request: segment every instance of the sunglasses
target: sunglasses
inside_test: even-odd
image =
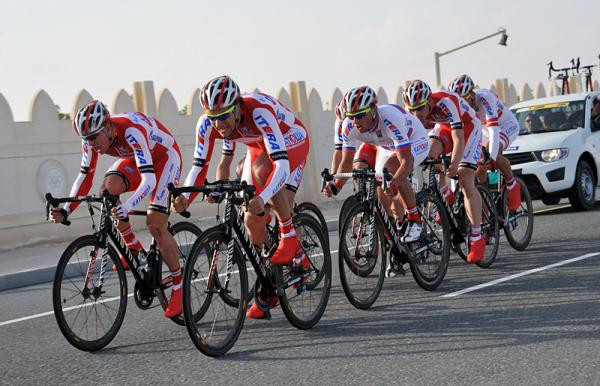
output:
[[[228,109],[218,114],[214,114],[205,113],[210,122],[221,121],[228,119],[230,114],[235,110],[236,106],[235,104]]]
[[[372,111],[372,109],[373,108],[369,107],[354,113],[346,113],[346,117],[352,120],[358,120],[363,119],[366,115],[368,113]]]
[[[420,104],[416,106],[412,107],[407,105],[407,109],[410,111],[420,111],[424,109],[428,104],[427,101],[425,101]]]
[[[95,141],[99,135],[104,129],[103,127],[102,129],[91,135],[86,136],[81,138],[87,141]]]

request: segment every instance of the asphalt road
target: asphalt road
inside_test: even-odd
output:
[[[536,215],[533,239],[527,252],[513,251],[503,237],[497,262],[488,270],[465,264],[457,255],[452,255],[451,264],[443,284],[434,293],[421,290],[410,276],[387,279],[378,301],[368,312],[355,309],[346,300],[337,278],[337,254],[332,255],[335,277],[327,310],[318,325],[310,331],[300,331],[290,325],[279,309],[274,310],[272,321],[247,321],[238,342],[225,357],[218,359],[205,358],[192,344],[185,329],[163,318],[159,309],[140,311],[130,299],[124,323],[116,339],[102,351],[92,354],[79,351],[68,344],[60,332],[52,314],[51,283],[0,292],[0,384],[95,384],[200,383],[223,384],[291,383],[348,384],[386,383],[453,384],[600,384],[600,372],[600,255],[586,255],[600,252],[600,202],[594,210],[584,213],[561,207]],[[513,278],[509,276],[581,256],[582,259]],[[508,280],[452,297],[443,297],[455,292],[503,278]],[[337,249],[337,236],[330,233],[332,249]],[[49,313],[19,322],[15,319]]]

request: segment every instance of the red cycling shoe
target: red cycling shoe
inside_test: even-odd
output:
[[[275,307],[279,304],[279,298],[276,296],[269,298],[266,302],[264,302],[267,308],[263,309],[258,303],[260,302],[256,302],[247,310],[246,318],[255,319],[266,319],[268,310]]]
[[[291,263],[296,253],[300,247],[300,243],[297,236],[288,237],[281,239],[277,249],[270,259],[270,263],[273,265],[286,265]]]
[[[181,287],[177,289],[173,289],[171,293],[171,297],[167,308],[164,313],[165,318],[172,318],[177,316],[182,313],[182,294]]]
[[[467,257],[467,263],[475,263],[479,262],[483,259],[486,241],[482,236],[479,240],[471,241],[469,243],[469,253]]]

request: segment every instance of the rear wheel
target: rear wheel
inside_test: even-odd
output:
[[[504,233],[510,245],[515,249],[519,251],[525,250],[528,246],[532,237],[534,222],[534,218],[532,201],[526,185],[520,178],[515,178],[516,182],[520,184],[521,194],[521,206],[513,213],[509,213],[507,209],[504,213],[508,213],[504,221]],[[508,208],[507,197],[507,193],[503,194],[504,200],[504,208]]]
[[[345,294],[351,304],[360,309],[366,309],[372,306],[379,296],[383,285],[386,265],[384,241],[385,237],[378,218],[374,212],[367,207],[363,202],[352,207],[349,211],[340,232],[340,237],[338,253],[339,259],[340,280]]]
[[[246,269],[239,245],[236,240],[228,238],[227,234],[219,227],[215,227],[204,232],[195,242],[189,255],[184,269],[183,290],[183,305],[185,321],[189,336],[197,348],[206,355],[215,357],[223,355],[235,344],[243,327],[247,305],[248,286]]]
[[[108,244],[108,250],[101,249],[95,236],[89,235],[78,238],[72,242],[65,250],[58,263],[55,274],[52,293],[54,314],[59,327],[66,339],[76,348],[86,351],[95,351],[104,347],[113,340],[120,328],[125,315],[127,304],[127,282],[124,270],[119,257],[112,245]],[[116,272],[111,269],[113,263],[116,267]],[[103,255],[106,251],[106,258],[103,262]]]
[[[327,305],[331,287],[331,258],[327,239],[319,222],[310,215],[301,213],[294,218],[295,227],[299,232],[298,236],[305,258],[309,258],[310,266],[307,270],[299,271],[291,266],[272,267],[278,271],[282,280],[278,283],[281,288],[278,294],[283,312],[290,323],[298,329],[311,329],[321,318]],[[295,281],[300,277],[300,281]]]
[[[185,265],[186,257],[189,253],[194,243],[200,234],[202,233],[199,227],[190,222],[183,221],[175,224],[170,227],[170,230],[176,242],[179,252],[180,266],[182,270]],[[172,280],[170,270],[161,257],[160,261],[161,265],[161,277],[162,283],[157,295],[163,309],[164,311],[168,307],[170,296],[170,292],[167,296],[168,289],[172,286]],[[170,318],[177,324],[183,326],[185,325],[183,314]]]

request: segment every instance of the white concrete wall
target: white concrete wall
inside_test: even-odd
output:
[[[45,221],[43,196],[48,190],[56,196],[66,196],[78,172],[81,154],[81,145],[71,128],[71,121],[59,119],[55,104],[47,93],[41,90],[33,97],[29,113],[29,121],[15,123],[10,106],[0,93],[0,179],[0,248],[4,249],[46,240],[71,238],[87,231],[89,224],[86,210],[78,209],[71,217],[72,227],[53,226]],[[304,180],[298,195],[299,201],[308,200],[319,203],[325,201],[320,194],[320,171],[330,166],[333,140],[334,107],[341,98],[344,90],[336,89],[324,99],[315,89],[307,90],[304,82],[291,82],[288,89],[282,88],[275,96],[295,111],[309,129],[311,148]],[[189,169],[193,152],[195,123],[203,110],[198,100],[199,89],[194,90],[188,100],[178,106],[170,91],[165,89],[156,94],[152,82],[134,82],[132,95],[122,89],[117,91],[112,101],[106,101],[111,112],[143,111],[156,117],[173,133],[182,151],[184,177]],[[517,88],[505,79],[497,81],[493,86],[503,100],[509,105],[518,101]],[[541,82],[535,89],[526,84],[521,87],[521,100],[548,95]],[[116,159],[105,156],[100,158],[92,192],[96,192],[104,172]],[[381,87],[376,90],[380,102],[403,104],[401,96],[404,88],[400,87],[389,98]],[[196,203],[191,211],[196,217],[214,215],[216,207]],[[74,99],[71,114],[94,97],[82,89]],[[208,177],[213,178],[217,161],[213,160]],[[186,103],[188,107],[187,115],[182,115],[177,112]],[[574,93],[582,84],[573,79]],[[346,189],[340,199],[351,192]],[[241,157],[244,152],[238,151],[237,158]],[[220,153],[216,150],[217,160]]]

